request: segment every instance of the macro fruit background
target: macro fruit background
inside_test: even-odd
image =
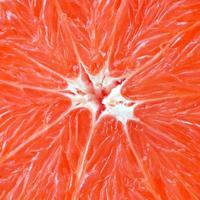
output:
[[[0,0],[0,200],[108,200],[200,200],[200,76],[200,0],[194,0],[8,0]]]

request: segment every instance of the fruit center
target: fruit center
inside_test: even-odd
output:
[[[97,76],[95,77],[85,72],[83,69],[80,74],[77,78],[73,80],[69,80],[69,84],[67,88],[69,94],[70,100],[71,98],[73,108],[82,107],[86,107],[91,110],[94,115],[96,120],[100,117],[104,115],[112,115],[124,124],[128,119],[132,119],[133,115],[133,111],[137,103],[126,99],[121,95],[121,89],[123,85],[124,80],[117,80],[112,78],[108,76]],[[106,81],[105,77],[108,79]]]

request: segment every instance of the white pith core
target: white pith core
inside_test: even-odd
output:
[[[95,76],[88,73],[87,74],[90,80],[90,84],[89,84],[83,80],[81,74],[77,78],[72,80],[72,79],[68,80],[68,86],[66,89],[66,96],[70,98],[72,102],[72,108],[77,108],[84,107],[89,109],[95,116],[98,111],[100,106],[105,106],[98,118],[101,118],[106,115],[112,115],[118,120],[125,125],[127,120],[131,119],[136,121],[138,120],[134,115],[134,111],[136,107],[140,102],[132,101],[128,100],[121,95],[121,91],[123,84],[123,80],[121,84],[114,85],[117,79],[110,76],[108,70],[103,70]],[[109,90],[109,92],[102,100],[100,105],[99,104],[96,99],[98,94],[100,93],[102,89]],[[91,92],[92,90],[96,92]]]
[[[124,124],[126,124],[127,120],[131,119],[136,121],[137,119],[135,115],[134,117],[134,110],[139,103],[140,102],[136,102],[130,101],[124,98],[121,94],[122,83],[121,85],[117,85],[116,87],[112,89],[109,95],[103,99],[102,103],[104,104],[106,108],[103,112],[102,115],[107,115],[107,114],[115,116],[116,119],[120,121]]]

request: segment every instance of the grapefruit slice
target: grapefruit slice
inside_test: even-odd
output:
[[[200,2],[196,0],[140,0],[112,0],[108,1],[86,0],[0,0],[0,199],[35,200],[87,200],[190,200],[198,200],[200,192],[200,150],[199,145],[200,135]]]

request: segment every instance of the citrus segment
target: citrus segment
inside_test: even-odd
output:
[[[140,168],[138,166],[135,158],[127,142],[122,125],[118,122],[112,117],[104,117],[99,123],[95,129],[86,160],[85,166],[78,186],[78,190],[73,197],[75,199],[84,199],[89,196],[93,199],[106,199],[108,198],[117,199],[119,196],[121,199],[126,198],[134,198],[138,199],[143,198],[148,196],[152,200],[153,196],[150,191],[146,188],[145,184],[145,180]]]

